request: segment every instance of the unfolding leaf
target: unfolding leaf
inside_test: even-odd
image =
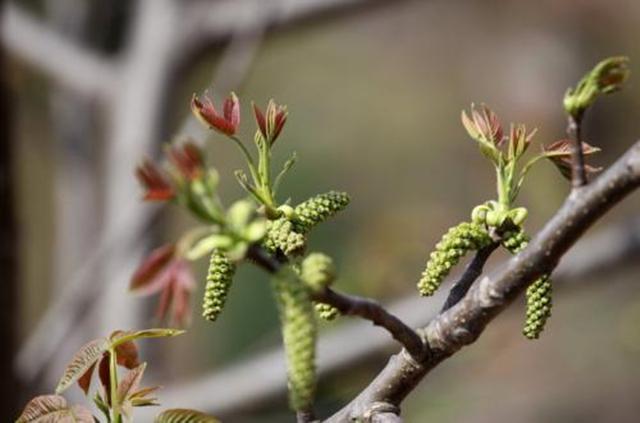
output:
[[[65,398],[58,395],[46,395],[36,397],[29,402],[20,416],[15,423],[94,423],[94,419],[90,411],[83,407],[79,406],[69,407]]]
[[[128,341],[120,344],[115,347],[117,357],[117,361],[118,365],[122,366],[128,369],[132,369],[138,367],[140,364],[138,351],[137,347],[133,341]],[[111,334],[110,338],[112,339],[116,335],[124,331],[116,331]]]
[[[129,398],[137,391],[143,376],[146,367],[146,363],[142,363],[142,364],[128,372],[118,385],[117,395],[118,401],[122,408],[124,413],[128,416],[130,416],[132,405]]]
[[[79,386],[83,391],[85,395],[87,395],[89,390],[92,378],[95,368],[95,362],[78,380],[77,382]]]
[[[110,366],[110,357],[108,352],[103,355],[103,356],[99,363],[98,373],[101,384],[104,390],[104,397],[106,400],[107,404],[111,404],[111,389]]]
[[[189,249],[185,255],[186,258],[190,260],[196,260],[211,253],[215,249],[227,249],[233,245],[233,239],[227,235],[221,234],[212,234],[199,240]]]
[[[137,391],[130,395],[129,400],[132,406],[136,407],[151,406],[155,406],[159,405],[156,398],[150,395],[155,393],[161,386],[155,386],[153,387],[143,388]]]
[[[205,414],[195,410],[183,409],[170,409],[161,413],[155,418],[154,423],[218,423],[220,422],[217,418]]]
[[[173,337],[184,333],[184,330],[169,328],[151,328],[153,329],[148,329],[136,331],[116,331],[110,338],[110,348],[116,348],[124,343],[144,338]]]
[[[57,386],[55,391],[58,395],[67,389],[82,377],[90,369],[109,347],[109,341],[103,337],[92,341],[86,344],[75,354],[65,370],[62,377]]]

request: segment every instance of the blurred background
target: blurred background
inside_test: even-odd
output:
[[[467,218],[472,207],[495,196],[493,170],[465,134],[459,120],[460,111],[474,102],[487,102],[505,122],[518,121],[539,129],[535,142],[547,144],[563,137],[565,122],[560,101],[566,89],[601,58],[622,53],[631,57],[632,78],[623,92],[599,101],[585,119],[585,140],[604,149],[592,163],[606,167],[640,136],[640,2],[631,0],[451,1],[295,0],[28,0],[3,3],[2,46],[0,197],[1,305],[1,421],[10,421],[32,395],[51,392],[72,353],[85,342],[117,329],[152,327],[155,301],[127,295],[128,278],[152,247],[175,240],[194,223],[185,211],[144,204],[133,170],[143,156],[159,157],[163,143],[189,135],[202,144],[222,176],[221,196],[228,203],[242,194],[232,175],[243,163],[233,146],[222,137],[203,131],[189,114],[190,94],[209,88],[218,101],[232,89],[242,100],[243,139],[251,141],[250,100],[264,105],[270,97],[289,106],[290,116],[276,150],[280,161],[296,150],[300,160],[281,189],[296,202],[329,189],[346,190],[353,198],[348,210],[313,235],[312,249],[327,252],[337,260],[340,273],[337,289],[380,299],[413,325],[426,324],[443,299],[419,299],[414,288],[428,252],[447,228]],[[558,271],[554,315],[540,341],[529,342],[520,334],[524,311],[520,302],[501,315],[478,341],[435,370],[405,402],[402,413],[407,422],[634,422],[640,420],[640,219],[637,193],[605,217],[562,263]],[[142,342],[143,358],[149,362],[148,382],[164,385],[159,397],[164,407],[195,407],[234,422],[294,421],[286,406],[285,375],[277,317],[265,275],[248,266],[241,267],[222,318],[214,324],[199,319],[201,285],[194,298],[194,318],[187,334],[175,339]],[[345,318],[321,328],[318,415],[328,416],[362,389],[397,348],[382,330]],[[530,211],[527,229],[533,233],[556,211],[568,191],[568,183],[546,162],[532,170],[519,199]],[[498,265],[507,256],[496,253],[489,266]],[[195,267],[200,282],[204,277],[204,262]],[[79,401],[81,390],[73,388],[68,396]],[[137,421],[152,421],[153,410]]]

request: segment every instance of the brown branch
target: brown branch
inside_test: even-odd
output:
[[[425,345],[417,332],[390,313],[383,306],[372,300],[339,293],[327,287],[324,291],[313,293],[312,298],[316,301],[331,305],[336,308],[343,314],[347,315],[358,316],[370,321],[375,325],[382,327],[388,331],[392,337],[405,347],[409,354],[417,359],[421,359],[425,353]],[[248,253],[248,258],[270,273],[275,273],[286,263],[285,259],[277,260],[260,247],[254,244]]]
[[[557,213],[551,219],[523,252],[508,261],[505,266],[473,285],[466,296],[456,305],[432,320],[423,332],[431,353],[420,361],[416,361],[403,351],[393,356],[376,378],[351,402],[327,421],[332,422],[354,421],[368,414],[373,406],[380,403],[398,406],[424,377],[432,369],[466,345],[473,343],[481,334],[488,323],[509,305],[537,277],[552,272],[568,249],[601,217],[611,208],[640,185],[640,142],[637,143],[603,174],[591,184],[574,190]]]
[[[339,310],[341,314],[354,316],[358,316],[370,321],[375,325],[385,328],[397,342],[403,345],[412,357],[419,359],[425,354],[425,347],[424,343],[417,332],[403,322],[397,317],[393,315],[377,302],[370,299],[340,293],[328,288],[323,291],[313,294],[313,300],[323,303],[331,305]]]
[[[458,303],[465,296],[475,280],[481,275],[485,264],[491,255],[499,245],[497,242],[495,242],[479,250],[475,255],[472,261],[468,264],[460,278],[455,283],[451,289],[447,298],[442,308],[441,312],[444,312]]]
[[[567,134],[572,141],[571,156],[571,163],[572,187],[575,189],[587,184],[587,180],[581,132],[582,126],[582,115],[575,117],[573,115],[569,115],[568,119]]]

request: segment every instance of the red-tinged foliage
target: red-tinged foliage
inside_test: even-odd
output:
[[[206,93],[200,98],[194,94],[191,101],[191,110],[198,119],[206,125],[215,130],[225,135],[232,136],[236,133],[240,122],[240,106],[238,98],[235,93],[231,93],[229,97],[224,100],[223,107],[223,113],[219,114],[215,107],[211,98]]]

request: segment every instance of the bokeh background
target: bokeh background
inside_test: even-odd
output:
[[[146,251],[162,242],[175,240],[195,222],[183,210],[145,206],[132,170],[143,155],[159,157],[163,143],[189,135],[202,144],[222,176],[221,195],[228,203],[242,194],[232,175],[243,163],[233,146],[222,137],[204,131],[191,119],[188,104],[191,94],[209,89],[218,98],[234,89],[242,102],[242,136],[250,143],[252,131],[250,100],[263,104],[272,97],[289,106],[290,117],[276,150],[279,161],[295,150],[300,159],[281,190],[296,202],[333,188],[350,192],[353,201],[348,210],[313,235],[312,248],[333,255],[341,272],[337,288],[399,305],[399,315],[425,324],[433,300],[409,301],[428,252],[447,228],[467,218],[472,207],[494,196],[494,172],[462,130],[458,115],[473,102],[487,102],[505,121],[523,122],[539,129],[535,142],[545,144],[564,137],[565,120],[560,103],[565,90],[601,58],[622,53],[631,57],[632,78],[623,92],[599,101],[585,120],[585,139],[604,150],[593,162],[606,167],[640,135],[640,2],[631,0],[456,1],[272,0],[201,1],[197,0],[32,0],[5,2],[2,21],[6,110],[2,125],[12,126],[12,136],[1,141],[10,147],[12,199],[3,197],[4,210],[15,209],[17,240],[0,240],[17,257],[17,272],[1,271],[11,312],[4,313],[3,330],[16,327],[15,342],[6,341],[13,379],[7,378],[2,389],[14,402],[5,409],[24,404],[30,396],[51,391],[71,354],[85,342],[118,328],[152,326],[154,301],[127,295],[128,279]],[[554,315],[540,341],[530,342],[520,335],[524,304],[517,303],[493,323],[479,341],[436,369],[407,400],[402,411],[407,422],[634,422],[640,420],[640,255],[637,248],[595,267],[589,261],[630,242],[623,237],[608,236],[590,244],[571,260],[572,271],[556,289]],[[159,399],[168,405],[197,406],[233,422],[292,421],[286,405],[277,317],[265,275],[245,265],[238,274],[225,312],[215,325],[198,318],[201,285],[194,298],[194,320],[187,334],[175,339],[143,342],[143,355],[149,362],[149,380],[166,386]],[[318,413],[322,416],[338,409],[367,384],[397,347],[386,341],[386,333],[344,320],[322,327],[322,335],[334,340],[322,352]],[[544,162],[531,172],[518,201],[531,211],[526,227],[534,233],[559,207],[569,187],[552,166]],[[588,234],[639,234],[639,198],[636,194],[611,213]],[[507,256],[498,253],[490,262],[493,267]],[[203,281],[205,262],[194,268]]]

